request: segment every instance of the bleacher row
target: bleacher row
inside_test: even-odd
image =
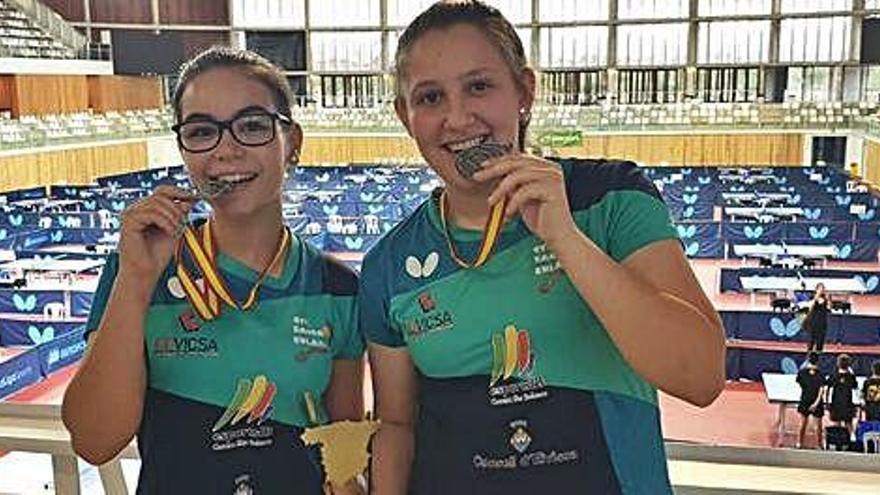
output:
[[[56,115],[26,116],[19,119],[11,119],[8,114],[0,116],[0,149],[34,148],[51,144],[78,143],[85,141],[132,138],[155,134],[168,133],[174,117],[170,113],[157,109],[151,110],[134,110],[121,112],[91,113],[73,113]]]
[[[4,2],[0,0],[0,57],[19,58],[34,58],[69,59],[74,57],[72,50],[55,40],[32,22],[27,16]]]

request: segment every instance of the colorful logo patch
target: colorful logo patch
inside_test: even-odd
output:
[[[547,397],[548,393],[542,377],[536,376],[534,372],[536,359],[528,330],[517,330],[513,324],[507,326],[503,332],[496,332],[491,338],[492,356],[492,364],[488,394],[490,403],[494,406],[499,406],[527,402]]]
[[[277,392],[277,386],[263,375],[258,375],[253,380],[246,378],[240,379],[232,399],[224,412],[212,427],[212,449],[216,451],[223,451],[243,447],[264,447],[272,444],[273,430],[272,426],[264,424],[272,415],[274,398]]]

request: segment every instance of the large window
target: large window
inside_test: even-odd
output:
[[[232,17],[233,27],[242,28],[275,28],[279,29],[300,28],[305,26],[304,7],[304,0],[234,0],[232,6]]]
[[[544,0],[540,2],[539,17],[540,22],[567,22],[590,21],[606,21],[609,17],[609,2],[605,1],[599,1],[595,2],[579,0]]]
[[[732,68],[702,68],[698,70],[697,85],[698,99],[705,102],[742,102],[755,101],[759,95],[763,94],[763,83],[761,72],[758,68],[730,67]]]
[[[484,0],[484,2],[495,7],[513,24],[525,24],[531,22],[531,0]]]
[[[687,23],[666,23],[668,24],[644,25],[622,25],[618,27],[617,46],[617,64],[621,66],[670,65],[682,65],[686,64],[688,27]]]
[[[836,12],[849,11],[852,9],[852,0],[781,0],[781,13],[785,14],[792,13]]]
[[[388,24],[392,26],[397,26],[404,27],[409,23],[420,13],[435,2],[435,0],[387,0],[387,16]]]
[[[322,90],[321,101],[322,106],[330,108],[337,107],[359,108],[375,106],[378,102],[378,96],[381,92],[381,76],[363,75],[325,75],[320,77]]]
[[[689,0],[618,0],[618,19],[655,19],[684,18],[688,17],[689,11]],[[594,4],[600,2],[584,2]],[[599,0],[601,3],[605,0]]]
[[[839,99],[841,89],[840,84],[840,67],[793,67],[788,70],[788,82],[785,96],[786,100],[809,101],[833,101]]]
[[[355,26],[378,27],[380,23],[380,0],[321,0],[319,4],[311,1],[309,14],[311,27],[350,27]]]
[[[769,15],[771,12],[772,0],[699,0],[698,13],[699,16],[732,16],[755,15]]]
[[[846,17],[786,19],[781,20],[780,39],[780,62],[833,62],[846,61],[849,56],[851,25],[851,19]]]
[[[550,104],[583,105],[595,104],[605,95],[607,86],[605,71],[573,71],[546,71],[541,74],[541,91],[545,102]]]
[[[583,26],[579,27],[543,28],[540,31],[540,68],[576,68],[597,67],[607,65],[607,52],[608,30],[606,26]]]
[[[684,71],[677,69],[653,69],[633,70],[621,70],[618,76],[618,99],[621,104],[672,103],[677,101],[683,86]]]
[[[387,46],[388,52],[387,56],[388,64],[387,70],[393,69],[395,62],[395,56],[398,45],[398,41],[403,31],[399,30],[400,31],[392,31],[388,33],[388,41]],[[517,28],[516,32],[523,46],[526,57],[529,64],[534,63],[531,59],[531,29],[527,28]]]
[[[770,21],[719,21],[717,22],[703,22],[699,24],[698,39],[697,61],[701,64],[738,64],[767,62],[769,58],[769,43]]]
[[[311,39],[312,71],[320,72],[381,72],[381,34],[377,32],[312,32]]]

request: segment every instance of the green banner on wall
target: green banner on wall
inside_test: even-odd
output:
[[[564,130],[562,131],[553,131],[542,133],[537,137],[537,141],[540,146],[554,148],[582,146],[583,138],[581,131],[577,130]]]

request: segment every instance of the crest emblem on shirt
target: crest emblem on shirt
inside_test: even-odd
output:
[[[417,279],[430,277],[436,270],[439,264],[439,254],[436,252],[431,252],[422,260],[415,256],[408,256],[405,261],[405,272],[411,277]]]
[[[239,379],[232,397],[226,409],[211,428],[211,448],[215,451],[227,451],[243,447],[258,448],[273,445],[274,428],[266,423],[272,416],[274,399],[277,392],[277,386],[264,375],[258,375],[252,379],[248,378]]]

